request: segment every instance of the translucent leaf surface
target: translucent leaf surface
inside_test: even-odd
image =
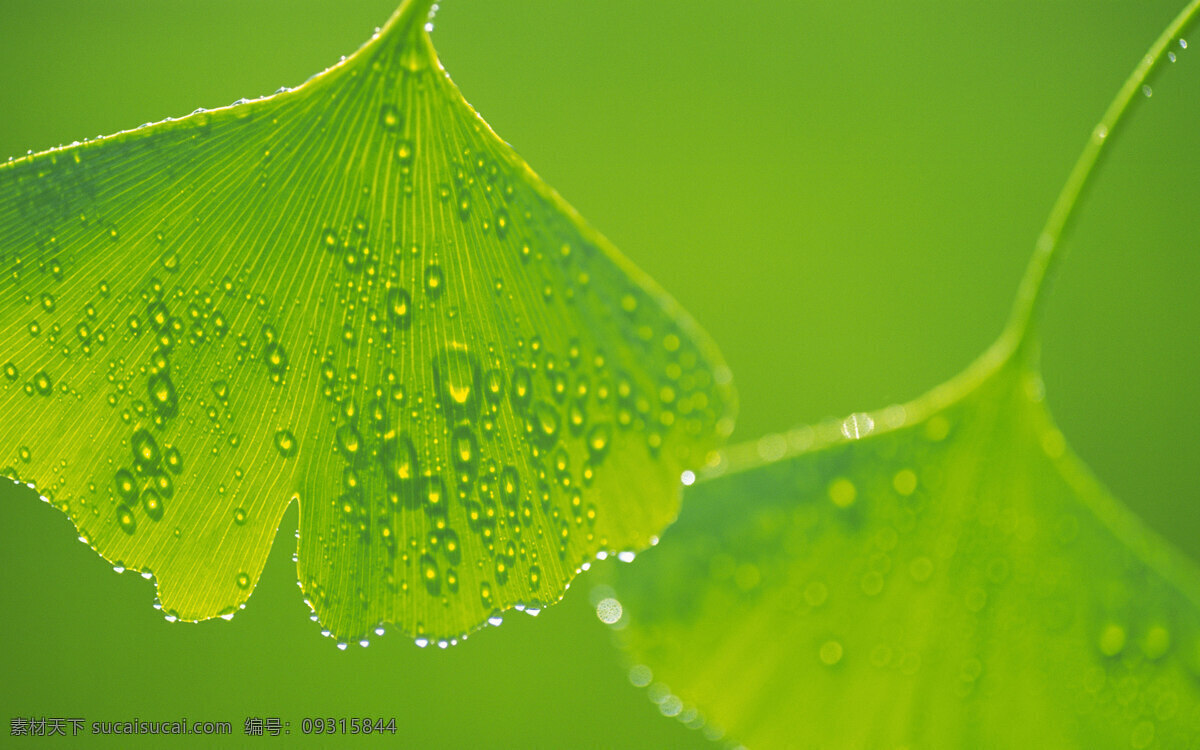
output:
[[[726,471],[686,490],[684,512],[660,545],[618,570],[616,602],[605,604],[632,661],[631,679],[648,687],[663,712],[756,748],[1037,747],[1188,747],[1200,734],[1200,581],[1191,565],[1146,532],[1097,482],[1069,450],[1044,409],[1038,377],[1007,361],[943,407],[923,414],[919,404],[768,438],[726,456]]]
[[[685,314],[542,182],[466,104],[437,61],[426,28],[428,2],[408,2],[360,52],[296,89],[0,164],[0,464],[69,515],[84,540],[117,566],[155,576],[163,610],[186,621],[234,613],[257,581],[283,512],[294,497],[302,504],[297,564],[303,592],[327,629],[340,639],[360,639],[388,621],[417,638],[453,639],[514,605],[533,610],[557,600],[581,564],[601,551],[643,548],[678,512],[678,473],[701,459],[730,428],[733,397],[719,354]]]
[[[662,544],[616,572],[615,590],[597,589],[597,616],[612,625],[631,658],[630,680],[646,689],[661,711],[718,738],[754,748],[1194,748],[1200,735],[1200,573],[1117,502],[1069,449],[1044,405],[1037,328],[1047,275],[1060,257],[1059,242],[1094,166],[1132,102],[1150,96],[1149,75],[1188,46],[1179,33],[1200,11],[1200,0],[1193,0],[1150,49],[1096,127],[1046,222],[1008,325],[998,342],[965,373],[910,404],[769,438],[727,452],[685,494],[685,510]]]

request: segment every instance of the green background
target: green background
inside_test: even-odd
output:
[[[911,398],[958,371],[998,334],[1041,222],[1094,122],[1145,49],[1178,9],[1178,0],[973,3],[696,2],[448,0],[437,18],[434,44],[465,96],[541,175],[690,310],[722,346],[741,391],[737,440]],[[294,585],[292,508],[249,608],[231,621],[171,626],[152,609],[153,585],[133,575],[118,576],[75,537],[65,517],[26,491],[0,487],[0,573],[2,577],[0,715],[233,721],[233,742],[291,747],[298,738],[243,740],[245,716],[282,716],[297,733],[303,716],[396,716],[397,738],[366,737],[361,744],[448,747],[706,747],[700,736],[667,719],[627,682],[605,630],[588,609],[586,578],[536,620],[516,613],[450,651],[420,650],[392,634],[344,653],[318,634]],[[1109,486],[1173,543],[1200,559],[1200,514],[1194,480],[1200,419],[1197,207],[1200,203],[1200,33],[1136,113],[1086,200],[1047,314],[1045,360],[1048,397],[1066,436]],[[356,48],[393,11],[392,0],[208,0],[201,2],[6,0],[0,6],[0,155],[19,154],[293,86]]]

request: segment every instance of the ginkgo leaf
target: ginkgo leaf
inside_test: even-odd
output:
[[[733,391],[718,351],[684,312],[549,189],[469,107],[441,68],[427,33],[430,2],[410,1],[357,53],[293,90],[0,164],[0,464],[69,515],[84,541],[117,566],[155,577],[162,608],[170,616],[192,621],[233,612],[251,595],[285,508],[300,499],[298,570],[303,593],[327,630],[343,641],[361,639],[387,621],[419,639],[453,639],[512,606],[533,611],[558,599],[582,563],[602,551],[644,548],[678,512],[677,477],[699,462],[732,427]]]
[[[614,622],[634,664],[631,678],[649,688],[663,712],[728,735],[749,747],[1088,747],[1182,747],[1200,735],[1200,580],[1191,565],[1149,535],[1091,476],[1048,419],[1038,378],[1009,359],[955,391],[947,404],[929,411],[927,402],[847,418],[846,422],[774,436],[725,457],[727,472],[698,482],[685,492],[684,512],[659,545],[618,571],[615,600],[601,603],[601,617]]]
[[[1200,572],[1114,499],[1068,447],[1046,408],[1038,365],[1037,319],[1062,232],[1105,144],[1169,46],[1186,49],[1178,36],[1200,7],[1194,0],[1144,58],[1094,132],[1050,216],[1020,291],[1012,320],[998,342],[962,375],[908,404],[767,438],[723,453],[700,477],[685,474],[685,509],[662,543],[614,573],[613,587],[595,590],[597,615],[612,626],[630,658],[630,681],[645,687],[662,712],[732,744],[755,748],[1104,748],[1194,747],[1200,735]]]

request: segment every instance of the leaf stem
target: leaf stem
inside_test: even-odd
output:
[[[1036,324],[1047,296],[1046,281],[1060,261],[1062,239],[1074,216],[1074,210],[1099,160],[1135,99],[1142,95],[1146,80],[1161,62],[1170,46],[1196,17],[1200,7],[1200,0],[1191,0],[1188,4],[1158,37],[1121,88],[1092,132],[1058,196],[1036,243],[1034,252],[1020,284],[1009,321],[999,343],[1011,346],[1012,354],[1034,360],[1037,355]]]
[[[402,0],[399,6],[381,29],[379,36],[386,36],[395,29],[399,28],[406,31],[412,28],[422,29],[430,18],[436,0]]]

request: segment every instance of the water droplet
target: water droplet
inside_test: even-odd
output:
[[[4,365],[4,374],[7,379],[11,381],[17,380],[19,376],[19,371],[15,364],[11,362],[9,362]]]
[[[519,409],[524,410],[528,409],[532,401],[533,393],[532,379],[529,371],[526,367],[518,366],[514,371],[512,381],[512,397],[514,402]]]
[[[161,520],[163,513],[163,506],[162,499],[159,494],[155,489],[147,489],[141,493],[141,500],[143,508],[147,514],[151,519],[156,521]]]
[[[135,479],[132,473],[125,469],[121,469],[116,472],[114,480],[118,495],[127,503],[131,503],[137,497],[138,491]]]
[[[145,429],[141,429],[134,433],[131,439],[131,447],[135,464],[143,471],[148,473],[156,469],[159,463],[161,456],[157,443],[151,434]]]
[[[932,562],[928,557],[921,556],[912,560],[909,566],[909,572],[914,581],[919,582],[923,582],[929,579],[933,572],[934,566]]]
[[[840,508],[847,508],[853,504],[857,497],[857,491],[855,485],[850,481],[844,478],[838,478],[829,484],[828,494],[834,505]]]
[[[1108,623],[1101,629],[1098,640],[1098,645],[1100,652],[1106,656],[1115,656],[1120,653],[1124,649],[1126,641],[1126,632],[1124,628],[1114,623]]]
[[[1041,437],[1042,447],[1047,456],[1052,459],[1059,459],[1064,455],[1066,448],[1066,444],[1065,439],[1061,431],[1055,429],[1051,429],[1044,432]]]
[[[513,508],[517,506],[520,490],[520,477],[518,472],[514,466],[505,466],[501,473],[500,482],[500,486],[503,500],[508,507]]]
[[[387,297],[387,310],[389,318],[394,326],[400,329],[407,329],[411,324],[411,299],[409,294],[405,289],[397,287],[389,291]]]
[[[587,435],[587,447],[594,460],[598,460],[603,457],[607,450],[611,437],[611,427],[606,423],[601,422],[593,425]]]
[[[275,433],[274,442],[276,448],[280,455],[286,458],[296,455],[298,447],[296,439],[293,433],[286,429],[280,429]]]
[[[420,557],[419,567],[421,578],[424,582],[428,592],[435,595],[440,592],[440,580],[438,568],[436,562],[430,554],[425,554]]]
[[[424,286],[427,296],[431,299],[437,299],[445,292],[445,280],[443,272],[439,264],[431,264],[426,269],[424,275]]]
[[[828,666],[833,666],[839,663],[843,657],[843,647],[841,643],[835,640],[829,640],[822,644],[819,650],[819,657],[822,663]]]
[[[871,570],[864,574],[860,582],[860,586],[864,594],[868,596],[875,596],[881,593],[884,587],[884,579],[881,573],[875,570]]]
[[[622,606],[618,600],[610,596],[599,601],[596,605],[596,614],[599,620],[605,624],[612,625],[618,622],[621,618],[623,614],[623,610]]]
[[[939,442],[948,436],[950,429],[950,424],[946,417],[940,414],[934,414],[925,424],[924,431],[926,438],[934,442]]]
[[[341,426],[337,431],[336,435],[338,446],[345,456],[349,459],[353,459],[360,449],[362,444],[362,437],[358,430],[352,425],[347,424]]]
[[[650,668],[644,665],[639,664],[630,668],[628,675],[629,681],[634,687],[643,688],[649,686],[653,679],[653,674]]]
[[[242,572],[237,574],[236,579],[236,585],[243,590],[248,589],[250,585],[250,578],[248,574]]]
[[[553,405],[546,401],[542,400],[535,405],[531,424],[534,437],[545,446],[553,445],[557,440],[560,418],[558,411]]]
[[[841,429],[842,433],[846,438],[854,440],[864,437],[873,431],[875,426],[873,419],[868,415],[864,413],[855,413],[846,418],[841,425]]]
[[[503,394],[503,377],[499,370],[495,369],[491,369],[485,373],[483,383],[485,396],[489,402],[496,403],[500,400]]]
[[[288,361],[286,353],[282,346],[276,341],[269,341],[265,347],[263,353],[263,360],[268,370],[271,374],[273,381],[278,382],[279,379],[287,369]]]
[[[33,384],[38,393],[46,396],[51,395],[53,386],[52,380],[46,371],[43,370],[34,375]]]
[[[235,524],[239,525],[244,525],[247,519],[247,511],[243,508],[240,507],[235,509],[233,515]]]
[[[446,494],[445,484],[440,475],[426,474],[422,479],[422,490],[421,494],[424,500],[426,510],[432,515],[439,515],[444,516],[447,510],[446,505]]]
[[[126,533],[132,535],[136,530],[136,522],[132,512],[128,506],[122,504],[117,506],[116,511],[119,524],[122,530]]]
[[[412,142],[408,140],[403,140],[396,146],[396,155],[401,164],[406,166],[412,163],[414,155],[414,147]]]
[[[454,430],[452,442],[452,451],[455,468],[463,475],[473,475],[477,458],[478,446],[474,431],[467,425],[461,425]]]
[[[148,390],[151,403],[158,413],[164,417],[173,417],[177,412],[177,400],[175,388],[167,372],[163,370],[151,376],[148,381]]]
[[[443,535],[441,540],[444,553],[452,565],[458,565],[461,560],[461,545],[457,533],[452,530],[447,530]]]
[[[909,496],[915,491],[917,484],[917,476],[912,470],[904,469],[895,474],[893,478],[893,486],[897,493],[903,496]]]
[[[392,131],[396,131],[400,129],[402,122],[402,116],[398,109],[392,104],[385,104],[381,109],[380,121],[385,130]]]
[[[396,437],[385,441],[380,456],[384,466],[384,477],[390,488],[400,488],[415,479],[417,474],[417,460],[415,447],[411,439],[404,433]]]
[[[476,396],[479,368],[463,344],[452,343],[441,351],[433,360],[433,369],[438,399],[448,418],[455,420],[465,417],[472,419],[476,416],[478,405]]]
[[[1142,652],[1150,659],[1155,660],[1162,658],[1170,649],[1171,639],[1169,631],[1163,625],[1151,625],[1146,631],[1141,641]]]

